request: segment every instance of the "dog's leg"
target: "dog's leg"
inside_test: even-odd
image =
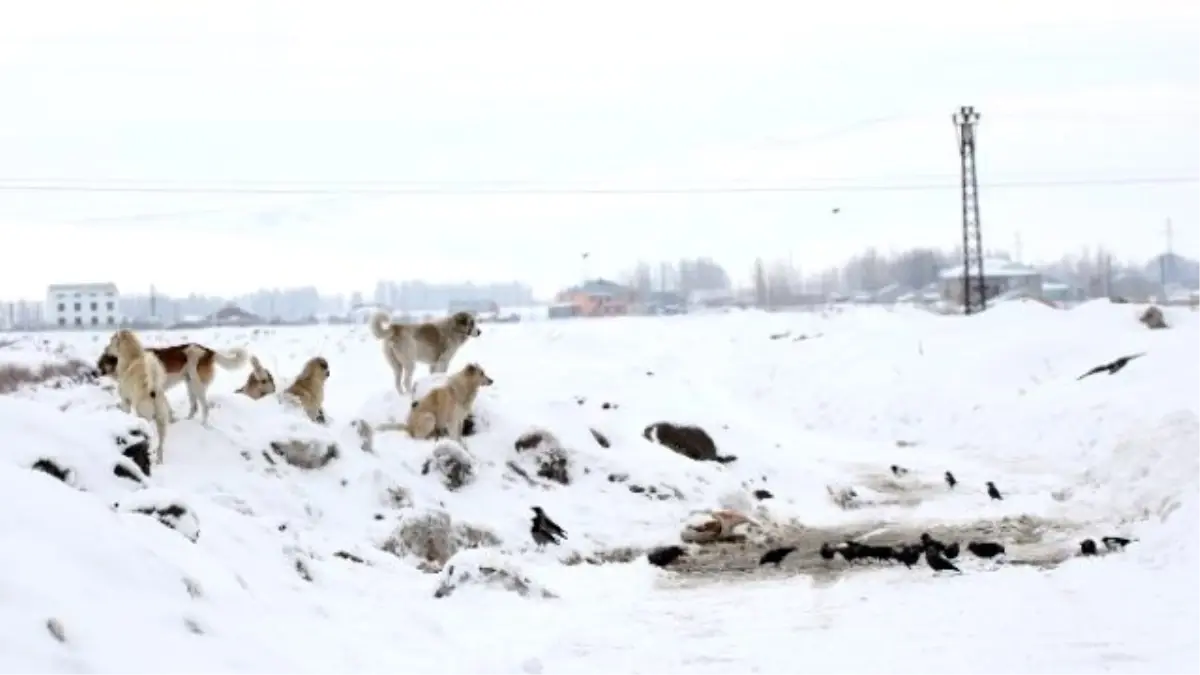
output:
[[[415,362],[409,360],[399,362],[403,371],[403,380],[404,392],[413,392],[413,380],[415,368]]]
[[[164,460],[164,447],[169,421],[169,414],[170,408],[165,399],[161,394],[156,396],[153,402],[154,409],[153,414],[156,429],[158,436],[158,440],[156,448],[156,463],[161,465]]]
[[[188,395],[189,403],[189,411],[187,415],[187,419],[194,419],[199,407],[196,392],[196,383],[190,375],[186,375],[184,378],[185,387]]]
[[[189,386],[194,386],[195,390],[193,395],[198,402],[201,414],[201,424],[207,428],[210,408],[210,405],[206,395],[206,388],[203,383],[197,381],[193,383],[189,381]]]
[[[448,431],[449,437],[461,445],[463,444],[462,428],[465,415],[462,415],[457,409],[450,414],[450,427]]]

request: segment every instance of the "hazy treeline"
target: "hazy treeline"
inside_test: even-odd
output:
[[[942,270],[962,265],[962,250],[923,247],[887,252],[871,247],[851,256],[839,265],[809,270],[785,258],[758,258],[750,271],[749,284],[733,284],[727,270],[710,258],[685,259],[678,261],[640,262],[621,279],[639,292],[667,291],[686,293],[697,290],[744,288],[752,289],[756,304],[769,304],[769,300],[800,295],[824,296],[876,291],[894,285],[913,290],[925,288],[937,281]],[[1049,278],[1075,287],[1089,295],[1098,296],[1106,294],[1114,283],[1160,287],[1162,282],[1193,288],[1200,284],[1200,263],[1180,256],[1157,256],[1149,261],[1124,260],[1104,248],[1083,248],[1054,261],[1031,265]],[[989,250],[985,257],[1012,260],[1011,254],[1004,250]]]

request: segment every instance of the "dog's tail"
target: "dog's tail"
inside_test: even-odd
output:
[[[225,352],[217,350],[213,350],[214,361],[222,368],[228,370],[233,370],[238,369],[246,365],[250,358],[250,354],[245,348],[239,347],[234,347]]]
[[[375,313],[370,320],[370,326],[372,333],[377,339],[382,340],[387,336],[390,325],[390,319],[388,313],[381,310]]]

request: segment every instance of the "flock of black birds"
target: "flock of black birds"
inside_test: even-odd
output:
[[[961,572],[950,560],[957,558],[961,551],[960,543],[954,542],[948,545],[934,538],[928,533],[922,533],[918,542],[893,546],[867,544],[849,540],[837,544],[823,543],[817,552],[824,561],[833,561],[839,554],[847,563],[866,562],[897,562],[911,568],[924,558],[927,565],[936,571]],[[1005,547],[1000,543],[981,541],[971,541],[966,549],[980,558],[992,558],[1005,554]],[[779,566],[788,555],[797,549],[794,545],[769,550],[760,558],[759,565],[773,564]]]
[[[992,500],[1002,500],[1003,496],[995,485],[993,481],[987,481],[985,484],[987,493]],[[950,470],[944,473],[944,480],[950,489],[955,489],[959,482]],[[893,475],[898,478],[908,475],[910,470],[895,464],[889,466]]]
[[[918,542],[895,546],[875,545],[849,540],[834,544],[827,542],[820,546],[818,553],[823,560],[832,561],[839,555],[849,564],[860,562],[893,562],[903,564],[910,569],[922,560],[936,572],[962,572],[952,561],[962,552],[959,542],[942,543],[927,532],[921,534]],[[649,563],[658,567],[666,567],[687,554],[687,548],[677,545],[655,548],[646,555]],[[990,541],[969,541],[965,549],[978,558],[987,559],[1003,558],[1007,553],[1003,544]],[[760,557],[759,565],[780,565],[789,555],[798,550],[798,546],[783,546],[770,549]],[[1100,539],[1108,553],[1123,550],[1132,540],[1123,537],[1107,536]],[[1100,554],[1095,540],[1089,538],[1080,542],[1080,555],[1091,556]],[[987,495],[994,500],[1003,500],[1003,496],[992,480],[985,483]],[[951,471],[946,471],[943,478],[951,490],[959,483]],[[890,470],[895,477],[903,477],[909,473],[909,469],[892,464]],[[535,531],[539,520],[535,518]]]

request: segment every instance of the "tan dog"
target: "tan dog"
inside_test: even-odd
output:
[[[330,369],[327,360],[322,357],[314,357],[307,361],[298,377],[285,391],[285,395],[295,399],[309,417],[315,422],[322,424],[326,422],[323,406],[325,384],[330,375]]]
[[[250,356],[250,362],[252,370],[243,386],[237,389],[235,393],[242,394],[254,400],[258,400],[276,392],[276,384],[270,371],[263,366],[256,356]]]
[[[429,364],[431,373],[445,373],[458,349],[470,338],[480,336],[481,332],[473,315],[467,312],[459,312],[443,319],[419,324],[391,323],[387,312],[380,311],[373,316],[370,323],[371,330],[375,337],[382,341],[385,358],[394,373],[397,392],[403,395],[412,391],[412,381],[416,364],[420,362]]]
[[[463,422],[472,409],[480,388],[484,386],[490,386],[494,382],[478,364],[472,363],[459,372],[450,377],[444,385],[434,389],[418,402],[414,402],[409,413],[407,423],[385,423],[376,427],[376,431],[387,431],[392,430],[407,431],[413,439],[426,439],[430,437],[448,436],[461,443]]]
[[[243,367],[249,358],[248,352],[243,348],[233,348],[224,353],[196,343],[185,343],[166,347],[146,348],[148,352],[154,354],[162,365],[167,375],[166,391],[182,382],[186,383],[190,406],[188,419],[193,419],[198,409],[202,411],[202,423],[206,424],[210,407],[207,397],[207,392],[215,377],[216,365],[229,371]],[[103,376],[115,374],[117,357],[111,342],[102,354],[97,364],[97,368]],[[168,405],[171,420],[175,421],[175,415]]]
[[[170,410],[166,398],[167,374],[162,364],[154,353],[143,348],[138,338],[132,331],[122,329],[113,334],[106,352],[115,354],[117,361],[115,372],[118,394],[121,400],[121,409],[127,413],[132,412],[155,424],[158,437],[156,449],[156,463],[162,464],[165,440],[170,417]]]

